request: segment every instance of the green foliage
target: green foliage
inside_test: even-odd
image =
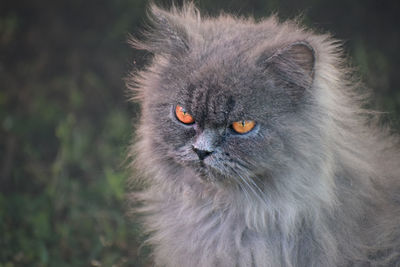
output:
[[[143,13],[144,2],[118,1],[112,4],[102,0],[96,14],[85,13],[93,4],[72,1],[56,4],[50,1],[42,1],[36,4],[28,2],[21,6],[17,3],[7,7],[8,13],[0,15],[0,48],[6,52],[0,59],[0,78],[1,82],[0,101],[1,153],[0,204],[0,266],[143,266],[145,250],[139,251],[141,232],[137,223],[128,219],[125,195],[126,184],[129,173],[124,163],[133,128],[130,123],[137,106],[127,104],[122,78],[129,69],[129,49],[125,42],[127,33],[134,30],[140,18],[135,12]],[[28,15],[23,10],[30,10]]]
[[[126,154],[133,130],[132,120],[137,116],[137,105],[128,104],[123,78],[130,69],[142,66],[146,58],[142,52],[130,50],[125,41],[129,32],[138,35],[138,26],[143,26],[146,0],[30,1],[0,1],[0,267],[31,266],[145,266],[149,248],[141,247],[143,236],[139,224],[126,215],[129,210],[126,199],[128,177],[132,175],[126,167]],[[354,65],[361,65],[360,72],[369,86],[376,89],[374,106],[392,113],[391,120],[396,121],[400,114],[399,67],[399,36],[395,27],[398,13],[397,6],[371,1],[323,1],[313,0],[291,1],[287,0],[215,1],[204,0],[197,4],[203,9],[214,15],[221,9],[238,14],[252,14],[259,18],[278,10],[283,18],[292,18],[304,10],[304,21],[314,28],[332,31],[338,38],[347,40],[346,45],[353,57]],[[157,1],[168,5],[170,1]],[[368,16],[369,12],[375,12],[373,17]]]

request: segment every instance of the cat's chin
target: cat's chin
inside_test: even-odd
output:
[[[204,182],[212,182],[217,180],[215,173],[212,168],[205,164],[204,162],[198,161],[199,162],[194,162],[191,164],[190,164],[189,168],[191,168],[198,177],[199,178]]]
[[[211,183],[230,183],[230,180],[227,174],[222,172],[216,168],[202,161],[194,161],[196,162],[192,162],[187,167],[191,168],[198,177],[202,182]]]

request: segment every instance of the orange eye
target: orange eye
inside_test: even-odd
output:
[[[176,108],[175,113],[178,120],[185,124],[190,124],[194,123],[194,119],[191,115],[187,113],[183,107],[179,105],[177,105]]]
[[[253,121],[249,121],[244,120],[240,121],[237,121],[232,123],[232,127],[234,130],[235,131],[240,134],[244,134],[250,131],[254,128],[255,124],[255,122]]]

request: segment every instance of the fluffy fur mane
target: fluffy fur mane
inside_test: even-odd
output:
[[[133,74],[128,80],[128,86],[134,94],[134,99],[141,104],[141,120],[131,154],[134,159],[135,179],[144,182],[146,189],[134,194],[134,200],[143,203],[138,212],[144,215],[144,224],[150,235],[148,242],[152,245],[155,265],[163,266],[400,266],[400,163],[397,137],[378,127],[372,120],[375,114],[363,108],[367,98],[360,90],[360,85],[353,77],[351,69],[346,66],[340,43],[327,35],[320,35],[305,29],[294,21],[280,23],[275,16],[257,22],[250,18],[239,18],[225,14],[215,18],[202,18],[194,5],[189,3],[180,9],[173,7],[169,12],[151,5],[151,26],[144,36],[144,42],[131,38],[131,43],[135,48],[146,50],[153,54],[152,60],[143,71]],[[194,46],[204,49],[220,49],[221,41],[226,36],[231,36],[235,42],[224,46],[227,52],[242,49],[246,51],[249,63],[255,60],[261,51],[283,47],[288,43],[305,42],[313,49],[315,60],[312,86],[307,89],[310,96],[305,111],[279,125],[281,131],[287,132],[284,145],[292,147],[280,154],[275,166],[281,166],[272,170],[270,182],[259,185],[249,184],[246,189],[216,182],[208,182],[192,179],[193,173],[173,162],[160,148],[155,129],[160,126],[151,119],[151,112],[159,107],[153,105],[159,97],[157,91],[160,86],[160,78],[181,55],[181,51],[189,51]],[[252,50],[255,42],[260,44]]]

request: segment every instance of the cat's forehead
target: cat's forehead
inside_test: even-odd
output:
[[[179,103],[185,107],[198,120],[206,120],[217,124],[228,123],[235,120],[248,119],[253,119],[258,120],[263,118],[264,114],[277,112],[279,108],[288,103],[281,103],[287,100],[281,97],[283,91],[275,86],[274,77],[269,75],[261,68],[257,65],[248,48],[242,44],[238,48],[236,40],[232,39],[216,43],[210,42],[209,45],[202,48],[196,48],[193,53],[188,54],[177,67],[175,76],[179,77],[180,83],[176,88],[176,97]]]
[[[269,96],[266,79],[260,79],[249,70],[238,70],[230,69],[226,66],[219,68],[215,65],[203,66],[203,69],[195,71],[188,76],[184,84],[177,93],[177,97],[179,104],[183,105],[195,117],[197,121],[204,121],[215,124],[223,124],[242,119],[256,119],[268,109],[268,103]]]

